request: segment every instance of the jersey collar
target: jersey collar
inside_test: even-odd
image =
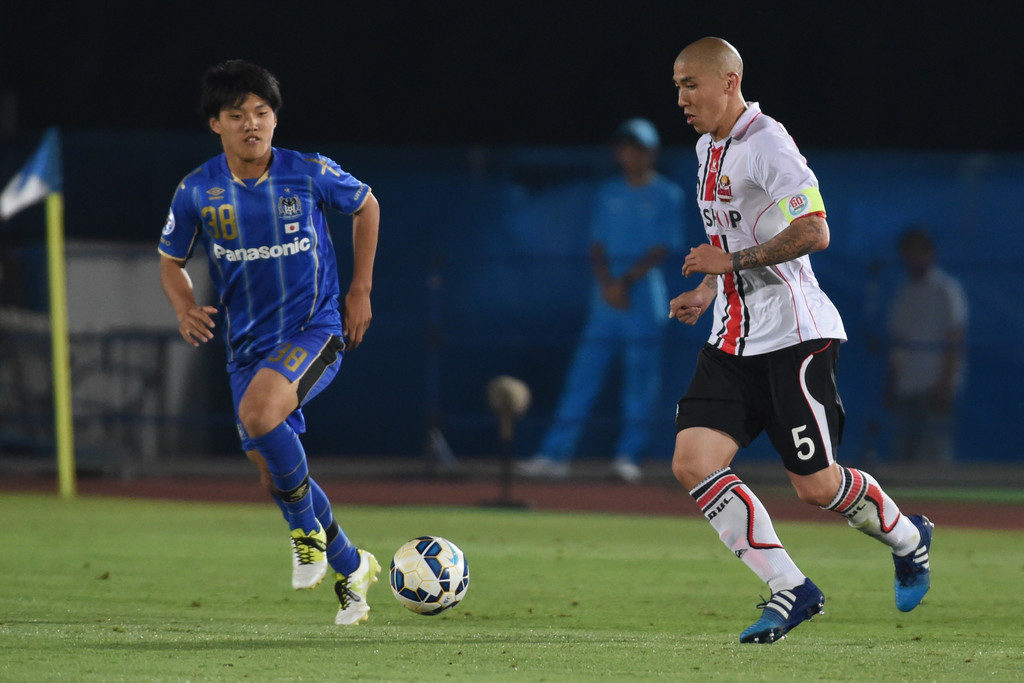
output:
[[[740,138],[746,131],[749,126],[757,117],[761,115],[761,111],[758,102],[747,102],[745,111],[740,115],[730,133],[730,138]]]
[[[272,147],[272,157],[271,162],[267,169],[256,181],[251,187],[257,187],[262,183],[270,178],[271,172],[278,161],[279,156],[277,153],[277,149]],[[251,186],[245,181],[237,177],[230,169],[226,160],[226,155],[222,154],[221,159],[224,172],[231,177],[232,181],[246,188]]]

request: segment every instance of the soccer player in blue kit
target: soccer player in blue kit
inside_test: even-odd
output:
[[[182,338],[195,347],[212,339],[216,323],[222,326],[228,354],[228,371],[242,447],[260,472],[261,480],[290,524],[293,555],[293,589],[313,588],[322,582],[329,564],[335,573],[335,591],[340,603],[335,623],[354,624],[368,619],[367,591],[381,570],[374,556],[350,543],[333,515],[328,498],[309,474],[306,455],[298,436],[306,431],[301,407],[325,388],[337,373],[344,351],[359,346],[371,321],[370,295],[379,224],[379,205],[370,188],[341,169],[334,161],[318,154],[305,154],[271,146],[281,100],[277,79],[265,68],[240,60],[230,60],[210,68],[203,77],[201,106],[212,131],[220,137],[224,152],[188,174],[177,187],[159,244],[161,284],[176,313]],[[340,290],[335,255],[324,212],[327,206],[353,216],[353,268],[350,286],[339,311]],[[207,251],[210,276],[219,298],[218,306],[197,304],[185,264],[200,240]]]

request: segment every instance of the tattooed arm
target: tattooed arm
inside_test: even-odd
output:
[[[796,219],[773,238],[763,244],[752,247],[733,253],[728,253],[719,248],[709,244],[703,244],[691,250],[684,262],[683,273],[685,277],[694,273],[721,274],[746,269],[774,265],[825,249],[829,243],[829,228],[824,217],[816,213]]]
[[[751,268],[774,265],[825,249],[829,245],[830,235],[828,226],[824,216],[813,214],[795,220],[775,237],[761,245],[742,250],[731,255],[733,271]]]

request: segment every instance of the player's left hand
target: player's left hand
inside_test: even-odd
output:
[[[372,313],[369,292],[349,290],[345,298],[343,325],[343,331],[345,336],[347,349],[353,349],[359,346],[372,319]]]
[[[695,273],[700,273],[712,275],[718,275],[728,273],[733,271],[731,255],[720,248],[710,244],[702,244],[690,250],[685,258],[682,273],[686,277]]]

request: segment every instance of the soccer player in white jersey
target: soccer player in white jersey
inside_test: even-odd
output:
[[[379,205],[369,187],[345,172],[332,159],[271,146],[281,100],[277,79],[265,68],[240,60],[228,60],[209,69],[203,77],[202,106],[211,130],[220,137],[224,152],[187,175],[177,188],[159,243],[161,284],[175,311],[183,339],[195,347],[212,339],[216,316],[228,350],[228,372],[242,448],[260,471],[261,479],[289,525],[293,559],[292,587],[310,589],[321,583],[329,565],[334,570],[335,590],[340,605],[334,622],[347,626],[368,618],[367,590],[381,570],[372,554],[351,544],[335,518],[328,498],[309,473],[306,454],[298,437],[306,430],[302,407],[335,378],[345,351],[359,346],[371,320],[370,292],[379,225]],[[335,255],[324,213],[329,206],[352,216],[353,262],[351,281],[342,306]],[[185,265],[197,243],[205,247],[219,306],[197,304]]]
[[[771,597],[761,605],[761,618],[741,633],[740,642],[771,643],[823,609],[825,595],[796,565],[776,535],[770,517],[758,498],[729,468],[735,454],[766,430],[801,501],[840,513],[852,526],[890,546],[895,566],[896,608],[907,612],[919,604],[930,585],[928,556],[933,525],[925,516],[905,516],[869,473],[839,465],[836,454],[845,416],[835,383],[838,348],[846,336],[838,311],[817,284],[808,255],[829,246],[829,230],[819,184],[784,127],[741,95],[743,63],[735,48],[720,38],[706,37],[686,46],[674,63],[673,78],[686,122],[702,135],[696,146],[698,165],[697,201],[710,243],[693,248],[684,260],[683,275],[706,274],[700,284],[670,301],[670,316],[691,325],[714,304],[711,336],[699,354],[694,377],[677,410],[673,474],[686,487],[726,546],[769,586]]]

